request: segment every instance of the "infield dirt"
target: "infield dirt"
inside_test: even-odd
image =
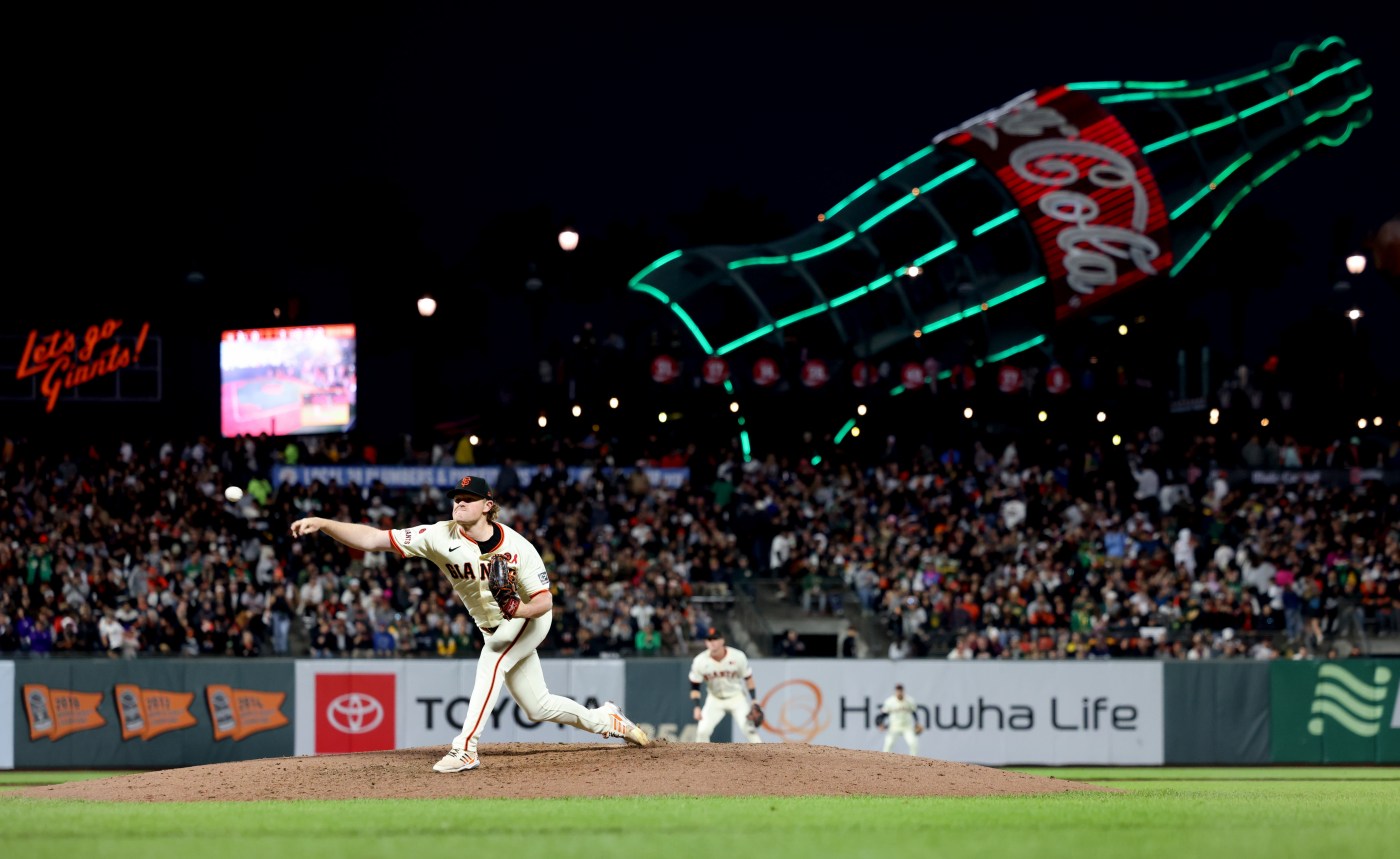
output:
[[[1088,784],[979,766],[892,754],[799,744],[681,744],[660,742],[644,749],[612,744],[482,744],[482,767],[460,774],[437,774],[431,768],[445,750],[440,746],[391,751],[265,759],[198,766],[33,787],[13,792],[11,796],[120,802],[152,802],[379,799],[613,797],[638,796],[916,796],[958,797],[1039,794],[1073,791],[1118,792]]]

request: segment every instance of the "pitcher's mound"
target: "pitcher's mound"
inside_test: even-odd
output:
[[[659,796],[812,796],[817,795],[974,796],[1110,790],[1092,785],[977,766],[899,755],[802,744],[673,744],[661,742],[644,749],[612,744],[482,744],[480,769],[454,774],[438,774],[431,767],[446,750],[443,746],[380,752],[268,759],[199,766],[24,789],[11,795],[28,797],[140,802],[236,801],[307,799],[332,800],[371,798],[504,798]]]

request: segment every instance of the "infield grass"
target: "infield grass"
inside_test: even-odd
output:
[[[856,798],[673,798],[532,800],[386,800],[163,804],[96,803],[0,797],[0,843],[6,856],[144,859],[178,854],[243,859],[332,856],[338,859],[428,857],[459,855],[604,859],[714,859],[718,857],[832,857],[1101,856],[1185,859],[1203,856],[1336,858],[1392,856],[1400,841],[1400,768],[1136,769],[1025,769],[1029,772],[1102,784],[1124,790],[1123,794],[1079,793],[1026,797],[958,799]],[[20,786],[102,774],[0,772],[0,791]]]

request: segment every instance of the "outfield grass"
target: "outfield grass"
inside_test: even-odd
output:
[[[1190,859],[1201,856],[1334,858],[1388,856],[1400,841],[1400,769],[1028,769],[1024,771],[1106,784],[1126,791],[1122,794],[1086,793],[1010,798],[948,799],[862,798],[682,798],[448,801],[390,801],[151,804],[85,803],[0,797],[0,842],[7,856],[144,858],[188,852],[199,856],[256,859],[317,856],[427,859],[449,854],[612,859],[691,857],[925,857],[1008,856],[1073,857],[1100,856]],[[43,781],[88,774],[0,774],[0,785],[15,785],[20,777]]]

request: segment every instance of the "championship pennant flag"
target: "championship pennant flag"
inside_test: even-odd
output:
[[[31,741],[44,737],[56,741],[72,733],[99,728],[106,724],[106,719],[97,712],[104,696],[102,692],[91,693],[60,689],[53,689],[40,684],[26,684],[23,688],[24,703],[29,724]]]
[[[281,713],[280,709],[286,697],[285,693],[276,693],[254,690],[234,689],[230,686],[210,684],[205,690],[215,741],[229,738],[238,741],[252,734],[288,725],[288,719]]]
[[[189,711],[194,699],[194,694],[142,688],[134,684],[118,684],[114,687],[123,740],[138,738],[148,740],[161,734],[194,726],[198,722]]]

